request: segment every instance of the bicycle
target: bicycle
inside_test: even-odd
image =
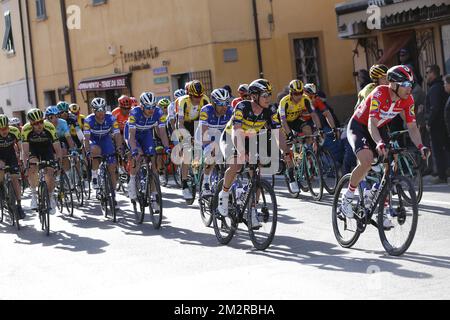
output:
[[[324,187],[323,176],[321,165],[312,149],[305,143],[307,139],[312,138],[316,139],[319,135],[307,135],[299,134],[293,142],[293,152],[294,172],[294,176],[300,190],[304,192],[310,192],[310,193],[315,201],[320,201],[323,196],[323,191]],[[286,169],[285,178],[289,193],[296,198],[299,196],[300,192],[293,192],[290,187],[289,183],[290,179]]]
[[[135,213],[136,224],[143,224],[145,216],[145,211],[148,206],[153,226],[156,230],[161,228],[163,217],[163,206],[161,188],[159,182],[159,178],[154,173],[152,169],[152,162],[151,160],[152,156],[146,155],[144,157],[144,162],[140,167],[137,175],[136,176],[136,191],[137,199],[132,201],[133,208]],[[152,191],[152,189],[157,191]]]
[[[334,233],[337,240],[340,245],[345,248],[350,248],[354,246],[369,224],[377,228],[382,245],[388,254],[394,256],[400,256],[408,249],[414,238],[417,227],[418,219],[418,206],[415,191],[411,181],[407,178],[402,176],[393,176],[391,164],[395,154],[396,155],[406,150],[400,149],[388,148],[388,157],[383,160],[384,168],[383,176],[379,185],[369,204],[365,204],[363,184],[367,184],[370,179],[360,183],[355,194],[357,202],[353,205],[354,219],[349,219],[340,211],[342,198],[343,194],[352,174],[345,175],[340,181],[337,188],[333,203],[332,214],[332,221]],[[387,210],[389,214],[389,218],[393,220],[394,227],[389,229],[384,228],[383,221]],[[402,198],[404,193],[408,193],[411,200],[411,203]],[[376,220],[372,218],[378,208],[378,216]],[[379,160],[375,166],[381,163]],[[407,208],[408,204],[412,208]],[[406,232],[406,236],[402,235]]]
[[[228,211],[228,216],[221,216],[217,209],[218,205],[219,195],[223,187],[224,179],[219,182],[212,204],[211,209],[215,234],[219,242],[224,245],[229,244],[233,237],[240,223],[244,223],[247,227],[250,238],[253,244],[256,249],[262,251],[268,248],[272,242],[276,233],[278,207],[275,193],[269,182],[261,178],[259,159],[256,164],[247,165],[248,171],[252,173],[247,183],[244,186],[240,180],[236,180],[233,184],[230,193]],[[259,203],[259,199],[263,199],[256,217],[261,226],[253,225],[252,218],[253,210],[257,209]],[[241,194],[236,194],[239,189]]]
[[[129,183],[130,179],[129,168],[130,155],[131,155],[129,150],[127,148],[127,150],[123,156],[121,155],[118,156],[119,172],[118,177],[119,177],[118,181],[118,185],[116,189],[116,191],[120,191],[121,189],[124,194],[127,194],[127,190],[125,186]],[[122,165],[122,171],[121,169],[120,165],[121,167]]]
[[[83,207],[84,203],[85,189],[85,185],[82,172],[81,174],[81,162],[82,160],[79,154],[75,155],[69,155],[65,157],[69,160],[70,166],[69,172],[65,174],[67,174],[69,178],[70,182],[71,188],[75,193],[76,199],[77,199],[78,207]]]
[[[110,173],[108,169],[107,156],[96,156],[91,159],[94,160],[100,160],[98,179],[98,184],[99,188],[97,192],[97,198],[100,202],[102,210],[104,214],[105,218],[111,217],[114,223],[118,222],[117,221],[117,216],[115,204],[115,190],[113,186],[112,179]]]
[[[203,222],[206,227],[210,227],[212,222],[213,217],[211,209],[212,202],[213,196],[209,197],[202,196],[202,189],[200,192],[199,204],[200,206],[200,214]],[[223,179],[226,170],[225,165],[215,165],[215,166],[211,173],[209,185],[210,185],[210,189],[213,195],[214,195],[218,187],[219,182]],[[203,187],[204,176],[203,172],[200,181],[200,186]]]
[[[41,224],[42,229],[48,237],[50,234],[50,212],[51,208],[50,203],[50,195],[47,184],[45,178],[45,172],[47,168],[51,168],[58,169],[58,163],[54,161],[40,161],[37,163],[29,163],[29,165],[38,165],[38,182],[39,180],[38,189],[38,213]]]
[[[56,191],[57,207],[62,215],[65,208],[69,216],[69,217],[73,217],[74,211],[74,206],[72,192],[72,187],[69,179],[65,171],[61,167],[59,176],[59,180],[57,180],[55,191]]]
[[[19,231],[20,229],[20,224],[19,222],[20,218],[17,206],[17,196],[14,189],[11,177],[11,167],[7,166],[0,168],[0,171],[4,173],[4,177],[3,182],[0,186],[0,212],[1,210],[0,219],[0,223],[3,223],[4,217],[4,210],[8,211],[10,220],[13,227],[16,226]]]
[[[323,146],[325,141],[320,141],[319,136],[317,139],[318,150],[317,148],[317,157],[320,163],[322,171],[323,185],[328,194],[334,195],[336,187],[339,181],[339,175],[335,159],[331,152]],[[331,133],[325,133],[330,136],[334,134]]]

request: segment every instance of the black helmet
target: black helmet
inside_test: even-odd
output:
[[[272,92],[272,86],[268,80],[264,79],[260,79],[253,81],[249,86],[249,93],[252,94],[261,94],[266,92],[271,94]]]
[[[399,83],[407,81],[409,82],[413,82],[413,73],[411,69],[407,66],[403,65],[397,65],[399,66],[395,66],[388,70],[387,75],[387,80],[390,82],[394,82]]]

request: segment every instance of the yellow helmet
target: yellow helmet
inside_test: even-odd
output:
[[[303,93],[304,91],[304,85],[302,81],[300,80],[295,80],[291,81],[291,82],[289,86],[290,92],[291,93]]]
[[[386,76],[388,71],[388,67],[384,65],[380,64],[381,65],[376,65],[372,66],[369,73],[370,77],[373,81],[375,81],[382,78]]]
[[[69,107],[70,112],[74,114],[78,114],[80,112],[80,108],[78,104],[71,104]]]

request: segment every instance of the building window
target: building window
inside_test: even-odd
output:
[[[445,70],[446,74],[450,74],[450,25],[444,25],[441,30],[442,36],[443,57],[444,61]]]
[[[53,90],[49,91],[45,91],[44,94],[44,105],[47,106],[52,106],[56,105],[56,92]]]
[[[2,49],[6,51],[8,53],[13,53],[15,52],[14,45],[12,27],[11,20],[11,16],[9,11],[8,11],[4,13],[5,21],[5,31],[3,40]]]
[[[47,18],[46,11],[45,0],[36,0],[36,13],[37,17],[39,20],[43,20]]]
[[[320,78],[318,45],[320,40],[317,38],[305,38],[303,39],[294,39],[294,48],[296,68],[296,75],[297,79],[301,80],[305,83],[314,83],[320,87],[321,83]]]
[[[94,6],[99,5],[105,4],[107,1],[108,0],[92,0],[92,3]]]
[[[434,40],[433,29],[421,29],[416,31],[416,41],[417,51],[418,71],[414,71],[420,73],[417,75],[419,77],[418,82],[421,82],[424,74],[425,76],[427,66],[436,64],[436,53]]]

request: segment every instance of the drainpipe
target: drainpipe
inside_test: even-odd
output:
[[[258,19],[257,9],[256,0],[252,0],[253,10],[254,21],[256,36],[257,53],[259,70],[259,77],[263,78],[264,77],[263,66],[261,48],[260,37]]]
[[[69,86],[71,97],[71,102],[76,104],[76,96],[74,79],[73,72],[71,52],[70,45],[69,34],[67,24],[67,20],[66,5],[65,0],[60,0],[61,15],[64,38],[65,49],[66,53],[66,61],[69,80]]]
[[[31,105],[32,104],[30,88],[29,83],[29,78],[27,61],[27,57],[25,43],[25,36],[23,20],[22,0],[18,0],[19,9],[20,21],[21,30],[22,42],[24,59],[25,75],[26,82],[27,92],[28,103]]]
[[[25,0],[25,6],[27,21],[27,31],[29,40],[30,56],[32,72],[33,85],[34,91],[34,107],[38,107],[38,97],[37,86],[35,70],[34,55],[32,40],[31,27],[30,27],[29,6],[29,2]]]

